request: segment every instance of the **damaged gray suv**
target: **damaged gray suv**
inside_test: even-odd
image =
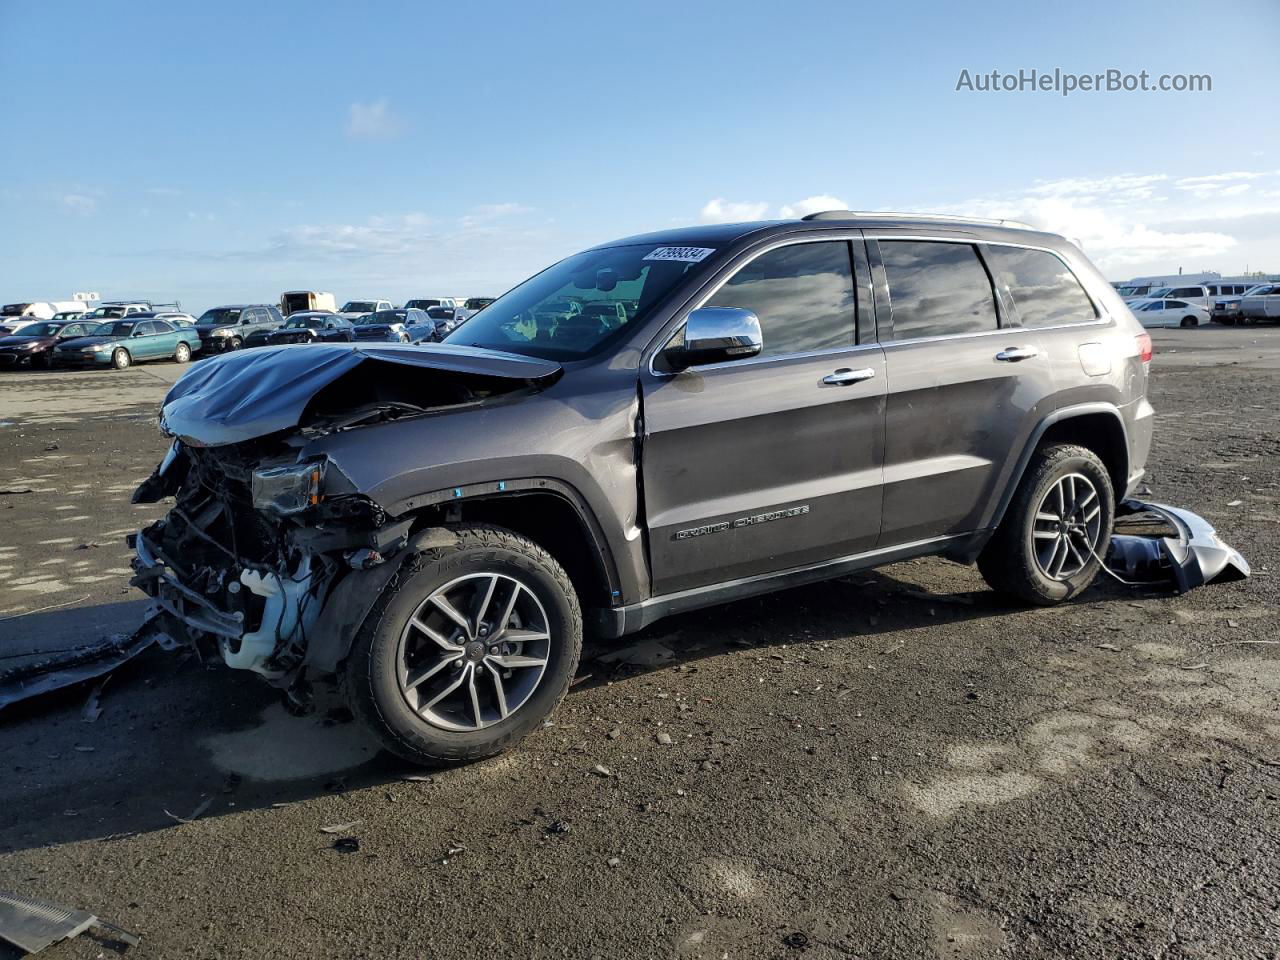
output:
[[[153,598],[157,630],[306,698],[313,679],[339,678],[355,712],[393,752],[420,763],[456,762],[492,755],[531,732],[566,694],[585,633],[618,638],[672,614],[931,553],[976,564],[993,588],[1032,604],[1058,604],[1088,587],[1107,551],[1117,502],[1143,475],[1153,419],[1146,395],[1151,342],[1111,287],[1071,242],[1005,222],[839,211],[797,220],[686,228],[619,240],[571,256],[521,284],[435,345],[328,344],[237,352],[199,364],[174,385],[163,404],[161,423],[173,446],[133,500],[177,499],[167,517],[136,534],[135,584]]]

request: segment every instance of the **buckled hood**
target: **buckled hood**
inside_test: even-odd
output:
[[[299,426],[313,398],[325,388],[371,366],[385,366],[388,380],[405,366],[477,377],[477,381],[512,380],[531,386],[551,381],[562,369],[556,362],[495,351],[442,344],[426,346],[367,345],[335,343],[311,345],[304,349],[288,346],[270,346],[226,354],[200,362],[174,384],[162,404],[161,425],[165,432],[195,446],[216,446],[241,442]],[[430,393],[430,373],[424,373],[417,381],[424,397]]]

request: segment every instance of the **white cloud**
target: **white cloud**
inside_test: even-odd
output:
[[[729,223],[763,219],[770,205],[765,202],[735,202],[719,198],[714,198],[706,203],[700,211],[699,218],[700,223]]]
[[[61,196],[60,201],[63,207],[72,212],[83,215],[90,215],[96,211],[97,203],[96,198],[79,193],[68,193]]]
[[[783,205],[779,210],[779,217],[783,219],[801,218],[810,214],[831,210],[845,210],[849,208],[844,201],[828,194],[822,194],[809,197],[791,204]]]
[[[352,103],[348,109],[347,137],[357,140],[384,140],[396,138],[404,131],[404,124],[400,118],[392,112],[386,99],[366,103]]]
[[[1210,175],[1181,178],[1174,182],[1177,189],[1190,192],[1194,197],[1202,199],[1214,196],[1228,196],[1239,195],[1250,190],[1250,181],[1266,177],[1267,173],[1247,171],[1235,171]]]
[[[478,205],[465,215],[459,218],[459,224],[464,227],[476,226],[505,218],[533,212],[534,208],[513,202],[504,202]]]
[[[182,191],[175,188],[163,186],[152,187],[147,189],[146,193],[152,196],[169,198],[173,197],[177,197],[181,195]]]

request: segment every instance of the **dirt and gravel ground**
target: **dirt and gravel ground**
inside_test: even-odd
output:
[[[377,752],[331,704],[297,719],[256,679],[157,650],[121,671],[107,684],[98,721],[83,722],[84,687],[0,712],[0,887],[86,909],[144,937],[132,957],[505,957],[697,958],[1278,957],[1280,952],[1280,604],[1280,328],[1158,332],[1153,399],[1160,413],[1149,481],[1155,499],[1196,509],[1254,564],[1253,579],[1173,597],[1101,587],[1061,610],[1018,610],[989,594],[973,570],[932,559],[673,619],[645,631],[640,666],[588,661],[554,721],[505,758],[422,778]],[[153,412],[175,365],[153,365],[128,372],[0,374],[0,491],[0,522],[0,652],[9,657],[131,627],[140,609],[128,589],[123,534],[157,512],[128,505],[128,494],[164,451]],[[48,949],[53,958],[112,956],[113,944],[85,938]]]

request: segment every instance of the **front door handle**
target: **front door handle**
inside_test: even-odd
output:
[[[1006,348],[995,355],[995,360],[1007,362],[1016,362],[1033,358],[1039,355],[1039,350],[1031,346],[1016,346]]]
[[[822,383],[826,385],[850,385],[870,379],[875,376],[875,368],[868,367],[859,369],[839,368],[832,373],[822,378]]]

